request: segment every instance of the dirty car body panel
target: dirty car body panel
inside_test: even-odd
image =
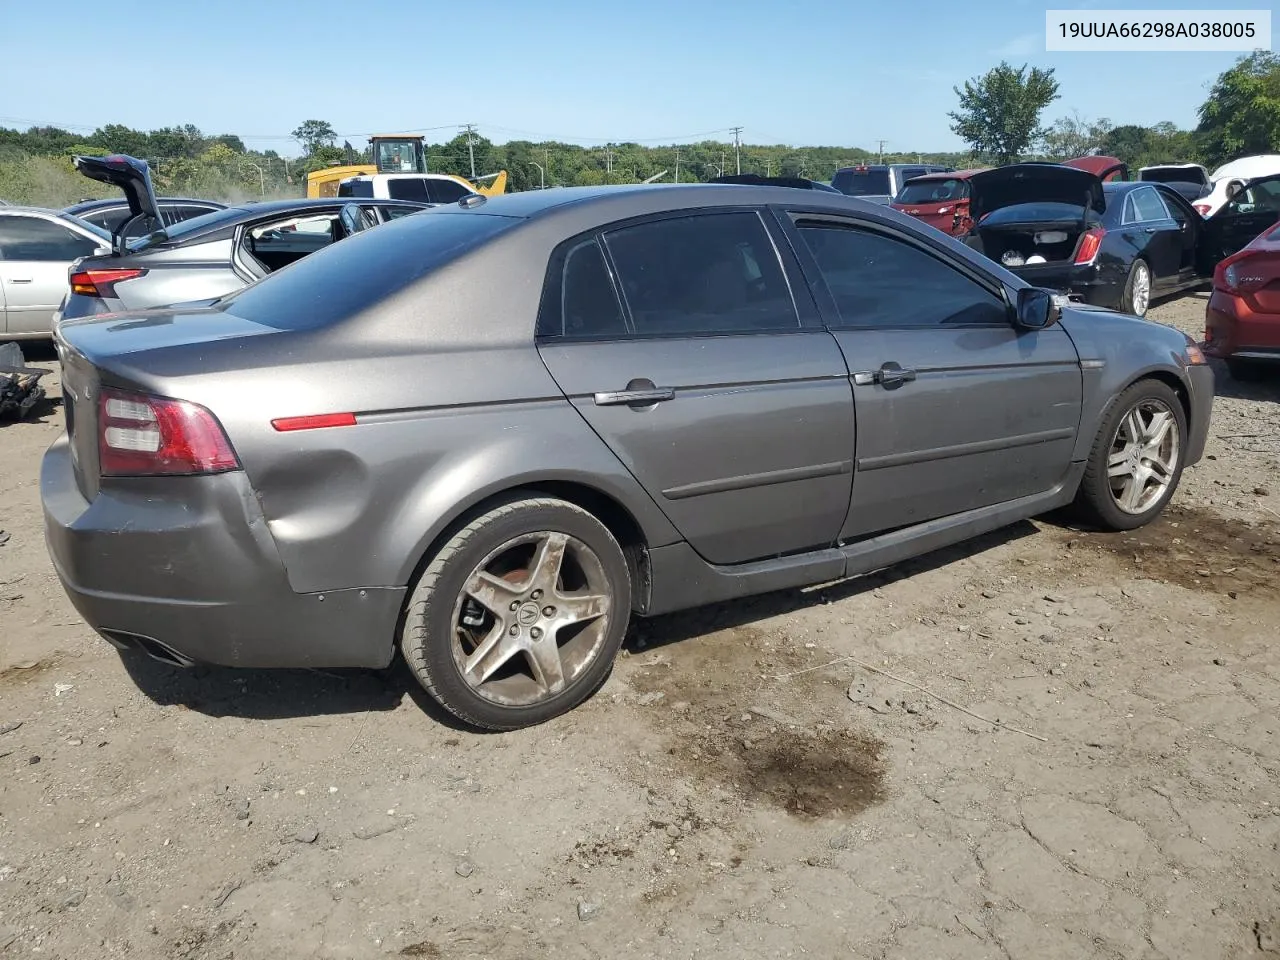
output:
[[[65,371],[67,432],[46,454],[41,481],[48,545],[58,574],[81,615],[105,636],[174,661],[266,666],[380,666],[390,661],[407,591],[443,541],[486,507],[522,492],[564,498],[602,517],[631,550],[633,610],[643,615],[858,573],[1058,507],[1072,500],[1100,417],[1116,394],[1140,376],[1164,377],[1188,398],[1194,456],[1202,449],[1212,391],[1183,361],[1183,335],[1137,319],[1100,318],[1068,304],[1058,325],[1032,331],[1013,324],[1013,303],[1027,284],[965,246],[886,207],[808,190],[702,186],[561,189],[437,208],[352,237],[211,306],[66,321],[56,338]],[[137,477],[103,471],[101,417],[114,391],[199,405],[223,433],[233,458],[209,474]],[[903,268],[931,271],[917,314],[904,318],[891,307]],[[866,260],[898,263],[863,294],[843,281]],[[678,316],[662,309],[654,290],[707,306]],[[830,231],[850,231],[873,247],[821,246]],[[698,270],[667,269],[670,249],[698,263]],[[332,425],[278,426],[311,417],[333,417]]]

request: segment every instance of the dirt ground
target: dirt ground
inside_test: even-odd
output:
[[[402,666],[380,673],[181,671],[121,657],[80,622],[54,579],[41,538],[37,479],[40,454],[61,429],[61,411],[0,429],[0,739],[0,957],[366,958],[839,957],[927,960],[1098,958],[1240,958],[1280,956],[1280,476],[1280,385],[1239,385],[1222,372],[1207,460],[1187,474],[1168,517],[1134,535],[1087,534],[1058,519],[1032,522],[870,577],[639,623],[602,693],[571,715],[530,731],[482,736],[454,728],[427,704]],[[1203,295],[1157,306],[1152,317],[1200,333]]]

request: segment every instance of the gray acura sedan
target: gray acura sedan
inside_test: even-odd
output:
[[[107,640],[175,664],[207,663],[255,667],[385,667],[398,647],[425,689],[460,718],[482,728],[511,729],[546,720],[580,703],[604,681],[633,614],[648,615],[866,572],[1074,502],[1104,529],[1131,529],[1156,518],[1204,447],[1213,398],[1213,378],[1194,342],[1175,330],[1118,313],[1060,302],[946,236],[880,204],[779,187],[696,185],[567,189],[467,200],[359,233],[204,309],[156,311],[66,322],[59,333],[67,430],[45,455],[41,481],[48,545],[60,579],[80,613]]]

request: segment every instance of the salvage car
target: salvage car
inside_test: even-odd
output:
[[[148,170],[143,162],[118,162],[133,158],[79,158],[82,173],[120,186],[127,196],[131,215],[119,224],[102,252],[76,261],[60,278],[61,304],[54,319],[55,324],[80,317],[215,298],[228,294],[357,231],[405,215],[429,209],[429,205],[403,201],[372,200],[346,201],[338,198],[265,201],[229,207],[168,226],[132,240],[127,240],[128,224],[158,216]],[[342,216],[348,206],[357,216]]]
[[[6,205],[0,208],[0,342],[11,340],[46,340],[50,338],[55,315],[66,292],[68,269],[77,259],[110,249],[111,237],[106,231],[63,211],[43,208]]]
[[[952,236],[964,236],[973,228],[969,207],[970,191],[968,181],[971,176],[989,168],[974,168],[965,170],[928,174],[908,180],[893,198],[890,205],[895,209],[914,217]]]
[[[191,198],[157,197],[157,209],[161,220],[157,222],[144,218],[135,221],[124,235],[128,240],[176,223],[225,208],[227,204]],[[128,202],[122,198],[85,200],[65,208],[66,212],[98,226],[111,233],[132,215]]]
[[[1220,262],[1214,272],[1212,291],[1207,305],[1204,349],[1207,354],[1224,359],[1232,377],[1238,380],[1254,380],[1280,369],[1280,226],[1273,226],[1258,236],[1243,249]]]
[[[1144,182],[1162,183],[1181,194],[1183,198],[1193,203],[1208,194],[1211,189],[1211,180],[1208,170],[1200,164],[1188,163],[1166,163],[1139,168],[1138,180]],[[1211,212],[1205,209],[1204,213]]]
[[[943,165],[918,163],[914,164],[861,164],[839,169],[832,178],[831,186],[841,193],[868,201],[887,205],[908,180],[933,172],[946,172],[949,168]]]
[[[176,309],[72,321],[59,329],[66,430],[44,456],[40,480],[47,542],[56,572],[79,613],[111,643],[175,664],[206,663],[256,667],[386,667],[397,648],[424,689],[467,724],[505,730],[544,721],[579,704],[603,683],[632,618],[861,574],[1072,503],[1104,529],[1129,530],[1153,521],[1204,448],[1213,399],[1213,376],[1194,341],[1170,327],[1068,303],[890,207],[800,189],[702,185],[580,187],[520,193],[436,208],[356,235],[201,310]]]
[[[1237,192],[1252,180],[1280,175],[1280,154],[1246,156],[1225,164],[1214,170],[1211,176],[1212,186],[1210,191],[1195,202],[1195,210],[1204,217],[1212,216]]]
[[[1280,217],[1280,177],[1261,183],[1207,220],[1200,217],[1182,196],[1165,184],[1128,181],[1104,183],[1093,174],[1076,167],[1046,163],[1022,163],[980,173],[970,178],[971,212],[976,223],[965,242],[1035,284],[1061,290],[1089,303],[1143,316],[1153,297],[1168,295],[1206,283],[1218,261],[1239,249],[1263,228]]]

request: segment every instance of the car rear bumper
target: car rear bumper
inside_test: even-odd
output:
[[[118,646],[137,648],[172,662],[245,667],[384,667],[390,662],[405,588],[363,587],[304,594],[293,592],[246,475],[239,472],[197,477],[119,479],[103,485],[92,502],[86,500],[75,483],[68,441],[64,434],[44,455],[40,483],[47,546],[56,572],[75,608],[94,629]],[[180,484],[181,498],[172,496]]]
[[[1206,310],[1206,334],[1204,349],[1208,355],[1224,359],[1236,358],[1280,363],[1280,314],[1255,312],[1243,298],[1215,289],[1211,293]]]
[[[1087,304],[1112,308],[1118,308],[1122,289],[1108,273],[1094,264],[1077,265],[1069,263],[1022,266],[1009,268],[1013,273],[1033,285],[1077,296]]]

